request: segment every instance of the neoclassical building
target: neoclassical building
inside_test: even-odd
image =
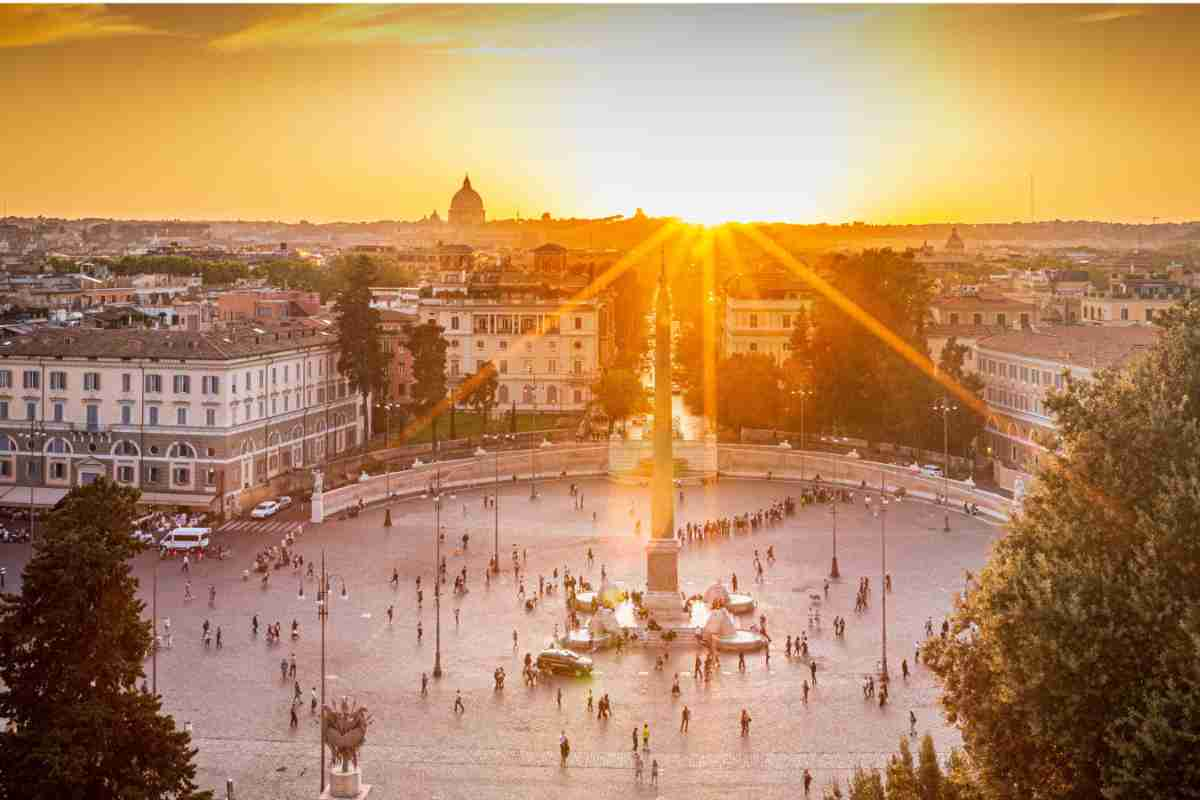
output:
[[[233,512],[255,503],[272,479],[289,471],[316,466],[357,445],[364,429],[360,400],[336,371],[336,331],[329,321],[231,327],[207,332],[46,328],[0,340],[0,506],[52,506],[74,486],[90,483],[101,476],[141,489],[145,504]]]
[[[448,218],[449,223],[453,226],[466,227],[482,226],[485,222],[485,209],[481,196],[473,189],[468,175],[466,175],[461,187],[452,198]]]

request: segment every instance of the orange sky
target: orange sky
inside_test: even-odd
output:
[[[606,216],[635,210],[702,221],[741,219],[842,222],[1005,221],[1029,218],[1029,170],[1036,172],[1038,218],[1126,220],[1200,219],[1200,83],[1200,7],[447,6],[0,6],[0,92],[5,163],[0,200],[12,215],[344,220],[413,219],[445,207],[467,170],[494,219],[522,215]]]

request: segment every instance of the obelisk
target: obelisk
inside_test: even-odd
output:
[[[672,377],[671,307],[664,257],[659,280],[655,313],[654,422],[651,535],[647,550],[647,591],[644,600],[647,607],[659,616],[681,613],[678,577],[678,544],[674,532]]]

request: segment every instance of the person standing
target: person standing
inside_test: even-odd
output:
[[[810,669],[812,680],[812,684],[814,688],[817,683],[817,666],[815,660],[811,660],[810,663]]]
[[[295,702],[292,702],[290,710],[290,718],[289,727],[292,729],[296,729],[299,723],[298,718],[296,711],[296,706]]]
[[[589,689],[587,699],[587,712],[590,717],[593,711],[593,693],[591,689]]]
[[[749,714],[747,709],[743,708],[741,711],[740,719],[741,731],[741,736],[745,737],[749,735],[752,718]]]
[[[560,766],[565,767],[570,751],[570,744],[564,729],[560,736]]]
[[[910,709],[909,717],[910,727],[910,731],[909,733],[910,737],[915,737],[917,734],[916,725],[917,721],[914,711]]]
[[[428,677],[427,673],[423,672],[421,676],[421,696],[424,697],[428,695]]]
[[[805,680],[802,685],[803,698],[803,702],[806,706],[808,704],[808,700],[810,688],[807,680]]]
[[[423,634],[423,629],[422,625],[420,621],[418,621],[417,628],[417,636],[418,644],[420,644],[422,640]]]
[[[216,629],[216,649],[222,649],[222,631],[221,626],[218,625]]]
[[[652,760],[650,785],[657,786],[659,773],[659,765],[656,759]],[[681,494],[681,502],[682,500],[682,492]]]
[[[644,722],[642,737],[642,749],[649,752],[650,730],[649,732],[648,722]]]
[[[560,711],[562,710],[562,690],[560,686],[557,690],[557,697],[556,695],[557,702],[557,706]]]
[[[806,767],[803,773],[803,788],[805,797],[808,797],[810,793],[810,789],[813,778],[809,770]]]
[[[318,703],[316,687],[311,687],[310,694],[311,699],[310,702],[310,714],[315,715],[317,711]]]
[[[394,609],[393,605],[389,605],[387,609],[388,624],[390,625],[393,623]]]
[[[638,730],[635,725],[632,731],[632,748],[635,753],[638,749]]]
[[[641,782],[643,775],[643,761],[636,748],[633,752],[633,760],[635,776],[635,782]]]
[[[458,714],[461,713],[465,713],[465,705],[461,696],[461,690],[456,690],[456,696],[454,706],[454,713]]]
[[[681,713],[681,718],[680,733],[687,733],[689,726],[691,716],[689,707],[685,704]]]

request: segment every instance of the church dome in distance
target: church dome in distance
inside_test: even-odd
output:
[[[485,220],[485,213],[484,206],[481,196],[472,188],[468,174],[464,179],[462,186],[452,199],[449,212],[449,222],[453,225],[482,225]]]

